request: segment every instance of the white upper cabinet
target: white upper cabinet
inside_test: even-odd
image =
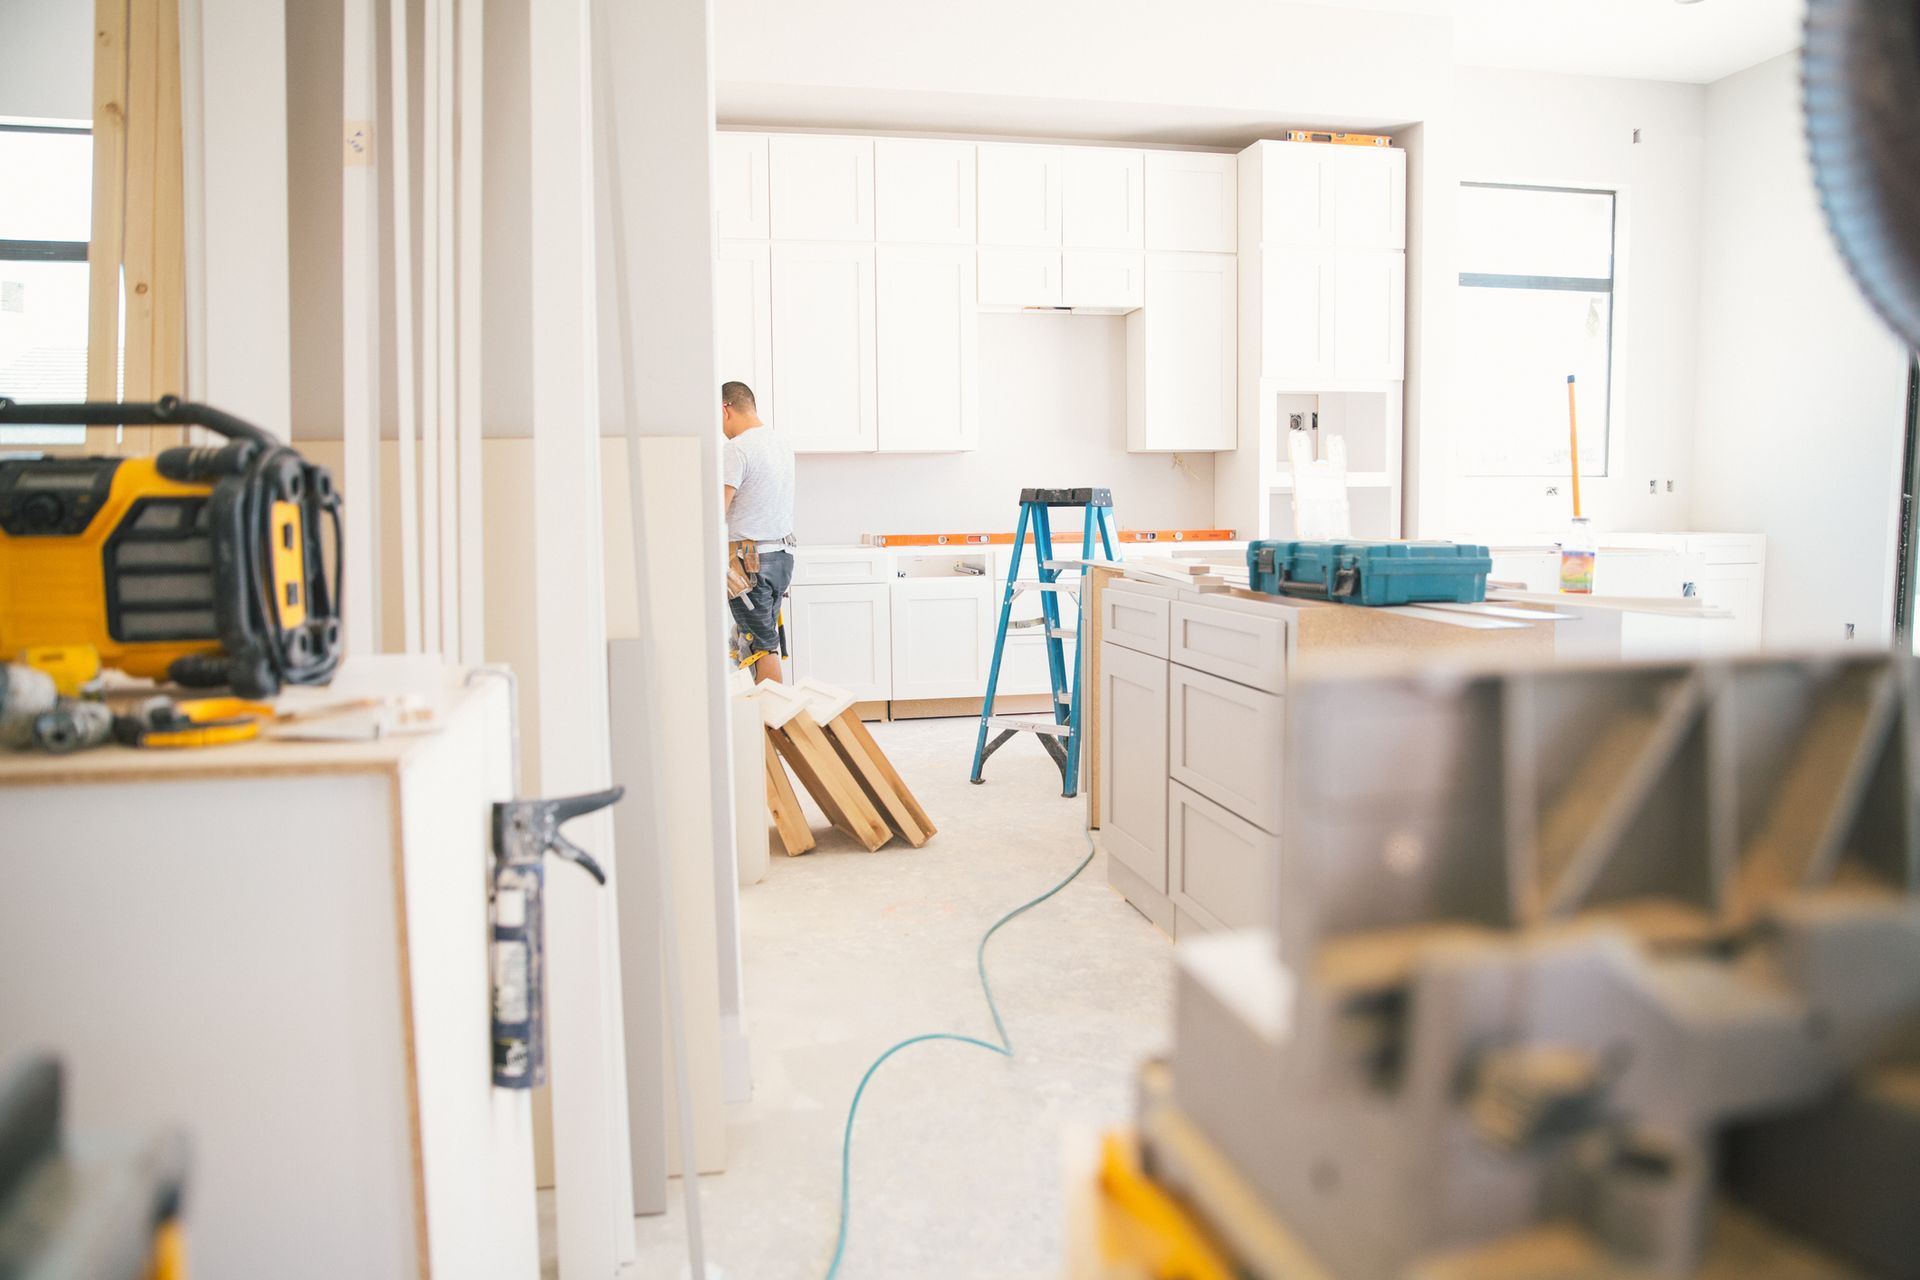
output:
[[[1260,332],[1261,336],[1261,376],[1297,382],[1306,382],[1331,376],[1332,266],[1327,252],[1318,248],[1268,248],[1261,256]]]
[[[716,356],[721,381],[743,381],[754,391],[759,415],[776,427],[780,421],[775,404],[772,363],[771,248],[766,241],[721,241],[716,258],[715,285]]]
[[[876,249],[877,346],[879,446],[886,451],[955,451],[977,447],[975,255],[971,247],[883,245]]]
[[[877,385],[874,359],[875,341],[874,245],[824,243],[775,243],[772,248],[774,378],[779,388],[779,429],[797,452],[859,452],[875,450],[877,439]]]
[[[1141,151],[1108,148],[1074,147],[1062,149],[1061,243],[1067,248],[1139,250],[1144,247],[1144,155]]]
[[[1062,254],[1060,305],[1086,310],[1122,312],[1141,307],[1144,297],[1144,255],[1133,251],[1067,249]]]
[[[978,304],[983,310],[1006,310],[1058,307],[1062,305],[1062,254],[1054,249],[981,247],[978,254]]]
[[[1128,448],[1132,451],[1218,451],[1236,447],[1236,383],[1237,263],[1234,255],[1180,254],[1147,254],[1145,308],[1128,318],[1129,363]]]
[[[981,246],[1058,247],[1061,243],[1062,149],[1057,147],[1016,144],[980,144],[978,148],[978,235]]]
[[[972,143],[913,139],[883,138],[874,141],[875,209],[877,239],[884,242],[930,244],[974,244],[976,235],[976,146]]]
[[[1269,249],[1262,256],[1261,376],[1297,385],[1329,381],[1398,381],[1404,377],[1405,254],[1398,250]]]
[[[772,237],[784,240],[872,242],[875,233],[874,148],[873,139],[832,135],[777,134],[769,136],[770,220]]]
[[[1150,251],[1236,252],[1237,156],[1228,154],[1151,151],[1145,155],[1145,244]]]
[[[727,132],[715,134],[714,153],[714,199],[717,237],[722,240],[736,239],[766,239],[769,233],[768,174],[768,140],[765,135]]]
[[[1309,143],[1261,142],[1264,227],[1247,230],[1269,244],[1372,249],[1405,249],[1406,153],[1399,149]]]

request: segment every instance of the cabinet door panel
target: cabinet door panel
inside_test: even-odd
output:
[[[754,391],[758,412],[770,425],[779,423],[772,370],[771,249],[766,242],[723,241],[718,248],[715,273],[716,357],[721,381],[743,381]]]
[[[976,147],[970,143],[930,140],[884,138],[875,140],[875,211],[877,239],[884,242],[973,245],[976,237]]]
[[[778,134],[769,137],[771,234],[779,240],[872,242],[874,233],[873,140],[832,135]]]
[[[1054,307],[1062,305],[1061,253],[1057,250],[1017,248],[981,248],[978,254],[978,299],[980,307],[1012,310],[1030,307]]]
[[[875,249],[870,245],[799,244],[777,243],[772,246],[774,377],[780,389],[781,421],[777,424],[796,451],[853,452],[874,450],[877,438],[873,270]]]
[[[1263,227],[1245,229],[1245,233],[1271,245],[1318,246],[1323,243],[1328,212],[1324,186],[1323,145],[1277,142],[1261,145]]]
[[[1130,335],[1139,337],[1139,350],[1129,353],[1138,364],[1139,397],[1130,397],[1129,448],[1133,450],[1220,450],[1235,447],[1237,404],[1237,274],[1235,258],[1229,255],[1149,254],[1144,310],[1130,321]]]
[[[877,249],[876,280],[879,446],[882,451],[939,451],[977,448],[975,256],[971,249],[885,245]]]
[[[1403,374],[1404,284],[1404,254],[1394,251],[1342,250],[1335,254],[1332,333],[1333,375],[1343,379],[1398,380]]]
[[[1107,852],[1161,893],[1167,892],[1167,825],[1168,666],[1164,660],[1115,645],[1102,645],[1100,683],[1100,740],[1102,791],[1101,843]]]
[[[1405,151],[1387,148],[1330,147],[1322,160],[1328,209],[1326,241],[1338,247],[1400,250],[1405,248]]]
[[[1059,247],[1061,240],[1061,155],[1058,147],[1015,144],[981,144],[978,149],[978,235],[981,246]]]
[[[714,156],[714,197],[717,238],[722,239],[765,239],[769,233],[768,178],[768,141],[766,135],[720,132],[715,135]]]
[[[1107,309],[1121,311],[1139,307],[1144,299],[1144,258],[1142,254],[1128,251],[1067,249],[1061,255],[1060,306]]]
[[[1325,377],[1331,373],[1331,353],[1329,271],[1326,255],[1318,249],[1270,248],[1262,251],[1262,372],[1265,377],[1301,380]]]
[[[1145,243],[1149,250],[1233,253],[1237,248],[1237,157],[1232,155],[1156,151],[1145,154]]]
[[[1274,784],[1283,750],[1283,698],[1174,664],[1169,669],[1168,754],[1170,776],[1264,830],[1276,834],[1280,829],[1280,790]]]
[[[1169,894],[1180,907],[1209,929],[1271,928],[1270,909],[1279,860],[1280,837],[1262,830],[1176,781],[1169,781],[1168,816]]]
[[[1105,249],[1141,249],[1144,245],[1144,154],[1138,151],[1104,148],[1075,147],[1063,149],[1061,243],[1068,248]]]
[[[903,700],[984,696],[996,616],[990,584],[983,578],[896,580],[893,586],[893,698]]]
[[[876,583],[795,588],[789,593],[789,627],[795,679],[816,678],[844,689],[863,702],[891,698],[891,665],[890,584]]]

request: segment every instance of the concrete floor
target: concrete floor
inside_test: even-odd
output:
[[[953,1031],[992,1040],[994,1031],[974,973],[974,946],[992,920],[1061,879],[1085,854],[1084,801],[1060,798],[1057,771],[1030,738],[1011,741],[988,764],[985,786],[966,781],[977,721],[949,719],[873,725],[875,734],[940,830],[921,851],[896,842],[870,855],[814,816],[819,849],[799,859],[776,855],[768,879],[742,891],[744,970],[756,1095],[729,1115],[729,1170],[700,1182],[709,1258],[729,1280],[784,1280],[824,1276],[835,1236],[841,1133],[851,1095],[867,1064],[894,1041],[925,1031]],[[996,934],[987,963],[1016,1054],[1010,1061],[965,1044],[918,1044],[889,1060],[868,1087],[854,1135],[854,1204],[842,1276],[1013,1280],[1061,1275],[1066,1162],[1082,1159],[1101,1130],[1131,1118],[1135,1067],[1167,1037],[1170,941],[1106,886],[1104,855],[1098,855],[1071,887]],[[653,1278],[684,1274],[684,1234],[677,1180],[666,1216],[637,1220],[638,1261],[626,1275]]]

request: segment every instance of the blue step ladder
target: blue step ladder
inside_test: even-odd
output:
[[[1096,536],[1107,563],[1118,559],[1110,489],[1102,488],[1044,489],[1022,489],[1019,514],[970,779],[980,785],[985,762],[998,748],[1021,732],[1032,732],[1062,772],[1064,797],[1077,795],[1081,746],[1082,698],[1078,640],[1084,625],[1084,602],[1076,595],[1076,623],[1072,629],[1062,625],[1061,595],[1075,595],[1074,588],[1060,581],[1062,572],[1073,569],[1085,570],[1090,562],[1096,562]],[[1043,628],[1052,690],[1052,719],[995,715],[994,703],[1008,631],[1032,627]],[[1080,559],[1064,561],[1054,559],[1049,510],[1060,507],[1084,509]],[[1018,622],[1011,621],[1014,598],[1026,591],[1040,592],[1041,618]],[[1037,581],[1021,581],[1020,570],[1029,530],[1037,563]],[[1067,640],[1075,641],[1075,654],[1069,679],[1065,646]],[[989,732],[999,731],[989,743]]]

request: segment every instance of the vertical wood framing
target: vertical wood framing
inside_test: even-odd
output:
[[[183,394],[186,389],[184,328],[185,254],[180,25],[179,0],[154,0],[156,12],[155,97],[154,112],[151,295],[152,351],[150,369],[152,395]],[[184,428],[155,428],[150,446],[156,449],[184,441]]]
[[[125,217],[128,0],[96,0],[93,96],[93,193],[89,277],[87,399],[97,401],[116,400],[119,392],[120,273],[124,250],[123,232]],[[94,432],[106,433],[110,428],[90,428],[90,442]]]
[[[459,276],[457,424],[459,517],[456,541],[458,548],[459,656],[470,665],[484,661],[483,533],[480,506],[482,480],[481,425],[481,307],[483,132],[483,0],[459,0],[459,105],[456,161],[459,175]]]
[[[461,503],[456,441],[458,404],[457,375],[456,234],[454,122],[456,50],[454,12],[458,0],[436,0],[438,28],[435,41],[438,69],[437,131],[430,143],[436,155],[438,225],[435,232],[438,328],[436,350],[440,413],[437,425],[438,526],[434,534],[439,560],[435,574],[440,585],[438,601],[441,650],[452,662],[460,660],[458,589],[458,514]]]
[[[153,349],[154,305],[153,290],[155,171],[155,150],[159,8],[158,0],[130,0],[128,15],[126,125],[126,217],[123,235],[124,306],[124,392],[129,401],[151,400],[154,390]],[[147,452],[150,428],[128,428],[128,444]]]
[[[402,642],[406,653],[418,653],[422,650],[418,467],[416,448],[416,402],[412,228],[413,176],[409,124],[411,118],[408,3],[404,0],[389,0],[389,126],[394,314],[393,355],[395,362],[397,452],[402,591]]]
[[[419,516],[422,644],[427,653],[443,652],[440,631],[439,539],[441,398],[439,353],[441,328],[439,274],[442,219],[440,203],[441,13],[448,0],[422,0],[422,59],[421,200],[419,272],[420,335],[418,353],[421,438],[419,453]]]

